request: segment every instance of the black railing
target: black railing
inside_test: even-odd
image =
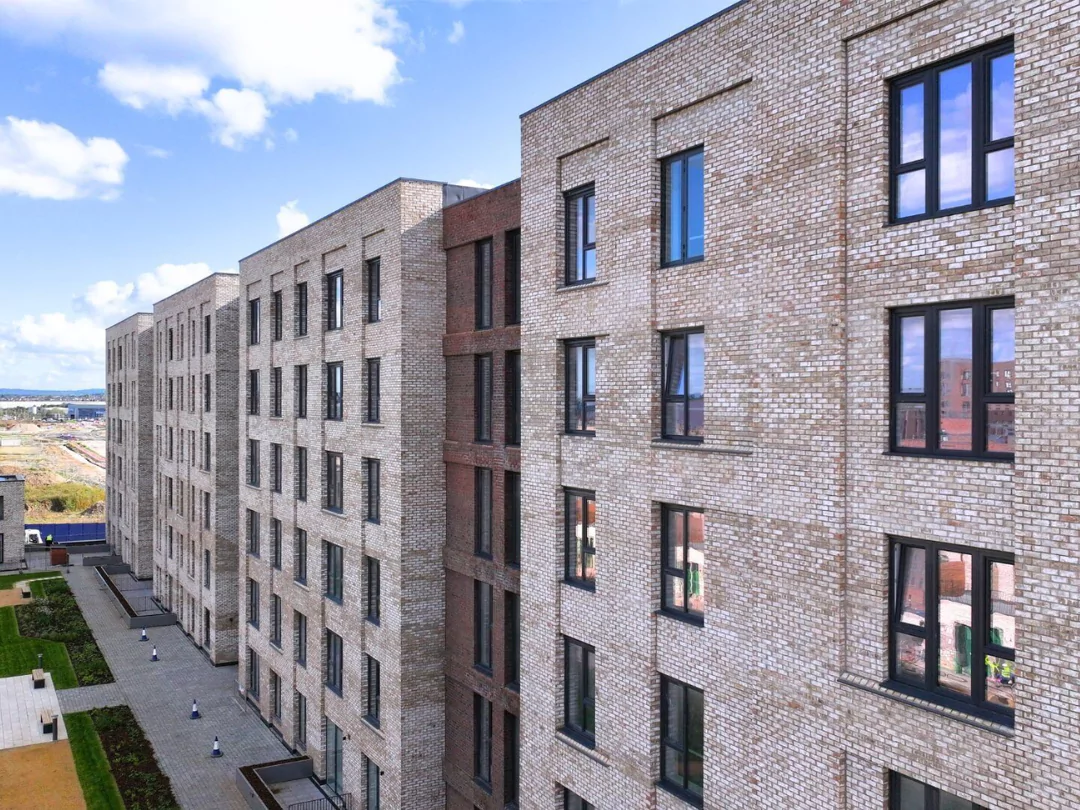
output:
[[[351,793],[332,797],[325,797],[318,799],[309,800],[288,805],[288,810],[353,810],[354,806]]]

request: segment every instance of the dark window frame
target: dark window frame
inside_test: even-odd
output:
[[[365,653],[365,685],[363,711],[363,720],[375,728],[379,728],[381,723],[381,665],[379,661],[370,655]]]
[[[473,721],[473,774],[474,782],[487,792],[491,793],[492,781],[492,770],[493,708],[492,703],[483,695],[474,692]]]
[[[506,687],[514,691],[519,691],[520,677],[520,620],[521,615],[520,596],[517,592],[508,591],[504,593],[504,678]]]
[[[582,266],[578,269],[577,264],[576,246],[573,239],[573,234],[576,221],[576,213],[575,209],[577,205],[587,205],[587,200],[592,199],[595,218],[596,208],[595,182],[578,187],[564,193],[564,223],[565,265],[564,282],[565,286],[576,286],[594,283],[596,279],[595,269],[596,265],[595,256],[596,242],[582,242]],[[586,274],[586,262],[583,256],[591,250],[594,255],[594,273],[590,276]]]
[[[566,787],[562,785],[563,799],[563,810],[596,810],[596,807]]]
[[[705,332],[703,326],[683,329],[665,331],[661,333],[661,435],[664,440],[699,444],[704,441],[704,436],[695,436],[690,433],[690,406],[692,401],[690,395],[690,335],[700,334],[704,337]],[[674,339],[683,339],[683,365],[686,375],[685,393],[677,397],[669,395],[670,381],[668,376],[672,368],[671,354],[674,350]],[[684,411],[685,433],[673,433],[668,423],[667,404],[680,402]],[[702,400],[703,422],[702,429],[704,433],[705,397],[703,392]]]
[[[588,503],[593,503],[594,520],[593,527],[595,531],[596,491],[571,488],[564,488],[564,544],[565,562],[563,583],[590,590],[595,590],[595,572],[592,578],[587,576],[588,567],[587,558],[592,557],[594,573],[596,553],[595,538],[588,544],[589,514]],[[577,563],[577,540],[574,530],[575,524],[573,518],[575,502],[581,501],[583,534],[582,541],[582,559],[580,572]]]
[[[324,327],[325,331],[341,331],[344,326],[344,270],[337,270],[325,275],[325,300]]]
[[[275,493],[282,493],[283,466],[283,449],[281,443],[271,443],[271,473],[270,490]]]
[[[294,635],[294,661],[300,666],[306,668],[307,660],[308,627],[306,615],[294,609],[294,619],[293,623]]]
[[[564,635],[564,681],[563,685],[564,701],[563,723],[561,732],[590,748],[595,748],[595,709],[596,705],[595,682],[595,647]],[[571,647],[579,647],[582,651],[580,679],[578,683],[578,709],[584,722],[581,726],[571,721]],[[589,677],[589,664],[591,660],[593,676]],[[592,720],[590,729],[589,719],[590,712]],[[592,691],[588,691],[591,679]]]
[[[326,657],[325,663],[326,672],[324,686],[329,689],[340,697],[343,693],[344,659],[344,642],[342,637],[329,629],[325,629]]]
[[[294,365],[295,401],[296,419],[306,419],[308,416],[308,385],[309,381],[308,368],[308,364]]]
[[[987,407],[996,404],[1015,405],[1015,392],[995,393],[991,391],[992,349],[992,313],[997,310],[1015,309],[1015,299],[1010,297],[988,299],[960,300],[890,309],[890,351],[889,362],[890,386],[889,451],[894,454],[1007,462],[1014,461],[1015,453],[993,452],[987,449]],[[940,450],[940,317],[943,312],[966,309],[972,310],[971,450]],[[924,327],[924,376],[922,393],[903,393],[902,388],[902,319],[922,316]],[[905,403],[924,404],[926,448],[900,446],[897,440],[899,406]]]
[[[261,395],[260,388],[260,373],[258,369],[249,369],[248,376],[248,415],[253,416],[259,416]]]
[[[344,458],[341,452],[325,451],[324,456],[325,483],[324,504],[324,510],[341,514],[344,510],[343,498],[344,494]]]
[[[689,220],[688,215],[689,199],[688,167],[690,158],[698,153],[702,153],[703,171],[702,194],[704,199],[704,159],[705,145],[701,144],[667,156],[660,160],[661,174],[661,201],[660,266],[665,268],[700,262],[705,259],[705,243],[703,238],[702,252],[700,256],[688,256],[688,232]],[[677,161],[682,161],[681,234],[680,259],[666,259],[669,227],[668,207],[667,203],[669,191],[668,184],[668,166]]]
[[[270,416],[280,418],[283,414],[283,370],[281,366],[271,368],[271,411]]]
[[[521,314],[521,229],[517,228],[506,231],[504,235],[504,266],[505,284],[504,321],[507,326],[520,324]]]
[[[381,358],[367,358],[365,362],[366,380],[366,405],[365,422],[375,424],[380,422],[381,373]]]
[[[474,624],[473,629],[473,667],[488,676],[493,675],[494,667],[493,640],[494,630],[494,587],[489,583],[482,580],[474,580],[473,599]]]
[[[507,565],[514,568],[520,568],[521,560],[521,477],[519,472],[507,469],[504,473],[503,499],[504,503],[504,560]]]
[[[987,185],[986,158],[989,154],[1014,147],[1014,135],[993,140],[990,125],[992,112],[990,63],[994,59],[1014,52],[1014,41],[1009,38],[956,55],[891,79],[889,85],[889,224],[902,224],[1015,203],[1015,196],[986,201]],[[971,134],[971,204],[941,209],[939,175],[940,141],[938,129],[940,118],[939,76],[944,72],[965,64],[971,64],[972,125]],[[923,84],[923,158],[901,164],[901,94],[904,89]],[[925,212],[904,217],[899,216],[899,180],[902,175],[917,171],[925,171]]]
[[[595,377],[596,371],[596,342],[594,338],[584,338],[564,341],[564,430],[567,434],[590,436],[595,435],[596,409]],[[587,370],[588,349],[592,349],[592,357],[594,380],[593,394],[589,394],[587,390],[588,375]],[[580,419],[575,418],[577,384],[580,383],[582,392]],[[586,427],[589,402],[592,403],[592,428]],[[571,355],[579,351],[581,362],[575,361],[571,364]],[[579,379],[571,379],[572,366]]]
[[[381,257],[374,257],[365,261],[365,266],[367,305],[367,323],[372,324],[381,321]]]
[[[308,497],[308,448],[298,445],[295,449],[295,468],[294,472],[295,484],[295,494],[297,501],[306,502]]]
[[[903,810],[900,803],[900,778],[905,778],[912,782],[922,785],[924,789],[923,810],[939,810],[942,793],[971,803],[972,810],[987,810],[987,808],[943,791],[919,780],[896,771],[889,771],[889,810]]]
[[[475,286],[474,315],[475,330],[479,331],[493,328],[494,322],[493,312],[494,282],[494,256],[493,241],[490,237],[474,242],[474,282]]]
[[[665,675],[661,675],[660,702],[660,785],[684,800],[699,807],[703,805],[703,795],[698,795],[689,786],[689,779],[686,775],[689,769],[690,759],[689,722],[689,699],[691,690],[701,695],[702,709],[702,730],[704,730],[704,690]],[[683,721],[678,739],[667,736],[668,718],[668,690],[672,685],[682,689],[682,705],[679,711]],[[681,785],[667,770],[667,757],[665,752],[669,749],[677,753],[683,778]],[[701,754],[702,784],[704,786],[704,732],[700,747]]]
[[[303,585],[307,585],[308,571],[308,535],[306,530],[297,527],[294,531],[294,582]]]
[[[381,561],[377,558],[370,556],[364,556],[365,572],[365,619],[372,624],[379,625],[381,621]]]
[[[491,443],[493,439],[494,363],[493,353],[474,355],[474,441],[478,443]]]
[[[261,303],[259,298],[255,298],[248,301],[248,345],[259,345],[261,337]],[[172,359],[171,352],[171,339],[170,342],[170,359]]]
[[[328,599],[339,604],[343,604],[344,578],[344,546],[324,540],[323,545],[325,563],[324,596]]]
[[[704,625],[704,612],[693,611],[690,606],[691,577],[689,568],[690,532],[690,514],[705,514],[703,509],[665,503],[661,505],[661,608],[664,613],[689,622],[700,625]],[[674,514],[681,514],[683,518],[683,527],[682,558],[685,564],[682,569],[669,567],[667,563],[669,556],[668,552],[672,541],[670,534],[669,517]],[[668,577],[682,579],[683,593],[683,607],[669,604],[666,583]],[[698,574],[704,590],[705,571],[703,566]]]
[[[476,467],[474,474],[474,552],[476,556],[491,559],[493,555],[493,504],[494,494],[493,469],[486,467]],[[486,499],[485,488],[482,484],[486,478]]]
[[[513,350],[505,353],[505,366],[504,370],[505,386],[505,422],[504,427],[506,446],[521,446],[521,350]]]
[[[308,286],[307,282],[300,282],[295,285],[294,297],[296,310],[294,320],[296,337],[305,337],[308,333]]]
[[[328,421],[343,421],[344,417],[344,363],[340,361],[325,362],[325,407],[324,418]]]
[[[365,521],[374,524],[381,524],[381,460],[372,458],[364,458],[365,508]]]
[[[282,537],[283,529],[281,520],[275,517],[271,517],[270,521],[271,533],[271,567],[277,570],[281,570],[282,566],[282,545],[283,541]]]
[[[1013,723],[1014,710],[985,701],[986,683],[986,657],[1015,661],[1015,650],[990,642],[990,564],[995,563],[1015,566],[1014,554],[986,549],[912,538],[892,536],[889,540],[889,583],[888,650],[889,660],[887,685],[896,690],[961,712],[1008,725]],[[938,682],[940,639],[938,616],[940,593],[939,570],[937,563],[938,551],[947,551],[971,556],[971,650],[970,665],[971,699],[942,688]],[[903,609],[897,590],[898,578],[903,567],[904,549],[923,549],[925,558],[924,585],[924,623],[922,627],[906,623],[900,619]],[[920,685],[906,679],[899,673],[897,665],[897,639],[899,635],[924,640],[924,683]]]
[[[282,340],[284,331],[283,320],[283,312],[284,308],[283,299],[283,293],[280,289],[272,292],[271,301],[272,323],[272,341],[275,342]]]

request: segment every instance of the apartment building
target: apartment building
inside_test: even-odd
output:
[[[520,233],[520,182],[514,181],[446,208],[443,214],[443,246],[446,252],[446,334],[443,344],[446,386],[445,442],[446,496],[445,758],[446,810],[498,810],[515,806],[519,798],[518,726],[520,515]]]
[[[20,475],[0,475],[0,571],[21,569],[25,558],[25,535],[24,531],[25,511],[25,478]]]
[[[446,481],[443,452],[446,401],[443,352],[446,317],[446,258],[442,248],[443,206],[475,194],[477,189],[400,178],[240,262],[242,408],[240,508],[242,515],[240,683],[250,701],[290,746],[309,755],[329,791],[377,806],[422,810],[443,805],[444,697],[443,639],[445,604]]]
[[[239,280],[236,274],[216,273],[155,304],[153,318],[154,400],[152,445],[154,462],[154,591],[157,599],[173,613],[186,634],[217,665],[237,662],[238,642],[238,388]]]
[[[106,329],[107,464],[106,469],[106,538],[137,578],[150,579],[153,573],[153,362],[153,316],[148,313],[137,313]]]
[[[1069,4],[975,0],[770,3],[746,0],[525,114],[522,121],[523,302],[521,809],[717,808],[1058,810],[1080,806],[1074,675],[1080,662],[1068,608],[1079,599],[1075,478],[1080,432],[1078,241],[1072,236],[1080,209],[1080,124],[1066,88],[1080,12]]]

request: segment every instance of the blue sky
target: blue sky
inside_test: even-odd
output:
[[[234,270],[239,258],[398,176],[494,185],[519,176],[519,116],[523,111],[731,4],[722,0],[252,0],[0,0],[0,292],[0,387],[95,388],[104,384],[103,327],[214,270]]]

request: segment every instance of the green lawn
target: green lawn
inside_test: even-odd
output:
[[[126,810],[97,732],[89,715],[85,712],[65,714],[64,718],[76,769],[88,810]]]
[[[25,638],[19,635],[14,607],[1,607],[0,612],[0,677],[7,677],[30,674],[37,665],[37,653],[44,653],[44,669],[52,674],[54,685],[57,689],[75,688],[78,683],[64,643],[35,638]]]
[[[61,573],[57,571],[32,572],[25,572],[0,576],[0,590],[6,590],[14,587],[15,583],[20,581],[54,577],[62,577]]]
[[[19,631],[25,639],[35,642],[48,641],[58,643],[65,647],[68,661],[77,682],[68,686],[110,683],[114,680],[105,660],[66,580],[59,578],[34,581],[29,585],[36,599],[28,604],[22,604],[14,608]],[[54,674],[56,688],[69,688],[62,685]]]

